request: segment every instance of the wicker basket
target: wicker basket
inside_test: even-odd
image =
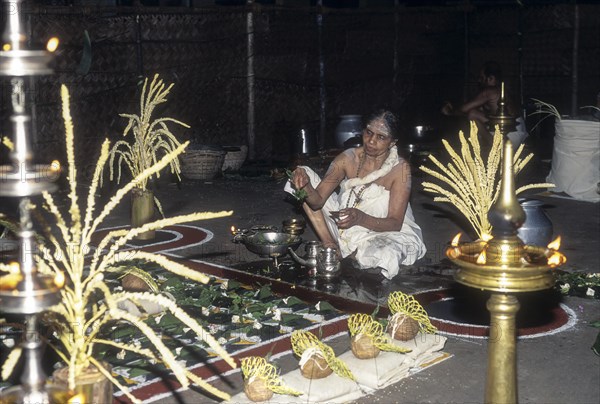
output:
[[[232,171],[238,171],[242,166],[246,159],[248,151],[248,147],[245,145],[237,147],[230,147],[232,148],[225,147],[226,153],[224,161],[222,168],[222,172],[227,170]]]
[[[214,178],[221,172],[226,152],[224,151],[200,150],[188,150],[180,157],[181,163],[181,172],[184,177],[195,180],[209,180]]]

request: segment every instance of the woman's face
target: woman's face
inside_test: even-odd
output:
[[[374,156],[378,156],[388,151],[392,147],[394,140],[388,128],[383,119],[375,119],[367,124],[363,132],[363,143],[366,154]]]

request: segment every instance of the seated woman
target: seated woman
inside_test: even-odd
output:
[[[337,248],[343,257],[352,256],[362,269],[379,267],[386,278],[390,279],[398,273],[400,264],[410,265],[426,253],[420,228],[415,222],[409,202],[411,187],[411,177],[409,163],[398,155],[396,144],[398,136],[398,121],[395,115],[389,111],[381,110],[370,116],[363,132],[363,146],[346,150],[335,158],[322,180],[313,170],[304,166],[297,167],[286,187],[287,192],[304,189],[307,194],[303,207],[323,245]],[[340,186],[339,194],[334,191]]]

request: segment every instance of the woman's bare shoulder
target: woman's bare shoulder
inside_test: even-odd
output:
[[[410,180],[411,174],[411,169],[410,165],[407,160],[399,156],[398,163],[393,168],[390,173],[393,178],[395,179]]]
[[[358,160],[358,152],[359,148],[351,148],[353,149],[349,149],[345,150],[339,154],[335,157],[334,162],[338,164],[344,165],[344,166],[353,164],[354,162]]]
[[[393,169],[396,170],[404,170],[409,169],[410,171],[410,165],[408,161],[404,158],[400,156],[398,156],[398,164],[395,165]]]
[[[348,175],[346,174],[351,171],[355,165],[355,161],[356,157],[354,149],[348,149],[338,154],[331,163],[325,176],[333,176],[338,177],[339,175],[339,180]]]

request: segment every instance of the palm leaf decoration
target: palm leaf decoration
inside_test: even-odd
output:
[[[165,117],[154,119],[153,115],[157,107],[165,102],[174,84],[172,83],[167,86],[157,73],[148,86],[148,78],[144,79],[140,100],[140,114],[119,114],[129,120],[122,134],[124,138],[129,136],[129,140],[119,140],[111,147],[109,164],[111,182],[116,177],[117,183],[121,182],[123,166],[129,171],[132,177],[136,177],[151,166],[157,163],[161,157],[174,151],[181,144],[169,127],[170,124],[175,124],[185,128],[190,128],[187,124],[173,118]],[[176,157],[169,161],[170,171],[180,180],[180,160]],[[147,189],[148,181],[155,176],[160,178],[160,170],[139,181],[136,187],[143,190]],[[159,202],[155,197],[155,201],[162,215],[162,212]]]
[[[96,195],[103,169],[109,157],[109,141],[104,141],[87,196],[85,208],[81,209],[77,190],[77,168],[75,162],[73,125],[70,114],[68,89],[62,85],[63,116],[66,130],[67,159],[69,168],[69,191],[66,212],[62,211],[52,195],[47,192],[43,194],[43,214],[34,209],[34,214],[40,221],[48,244],[41,247],[42,254],[36,258],[38,271],[53,276],[64,275],[65,283],[61,291],[61,302],[49,309],[43,321],[56,332],[49,344],[68,367],[69,387],[74,389],[76,376],[92,364],[134,402],[139,402],[125,387],[119,383],[94,355],[96,345],[112,346],[138,355],[164,365],[171,370],[184,388],[194,383],[220,398],[228,399],[229,395],[216,389],[189,371],[178,362],[178,355],[166,346],[158,331],[149,326],[143,319],[120,308],[119,303],[127,301],[149,301],[161,306],[194,332],[197,338],[205,343],[232,367],[236,367],[234,360],[218,343],[216,339],[172,300],[157,293],[147,292],[114,292],[105,284],[105,276],[134,260],[152,262],[173,273],[201,283],[208,283],[209,277],[161,255],[138,251],[120,255],[120,248],[141,232],[158,229],[165,226],[232,215],[230,211],[195,213],[157,220],[137,228],[113,230],[97,243],[95,252],[91,253],[92,236],[109,214],[131,190],[168,165],[183,151],[187,143],[175,147],[161,158],[136,174],[133,179],[116,191],[109,201],[96,212]],[[138,329],[152,344],[154,349],[143,349],[128,341],[112,341],[100,337],[101,330],[121,322],[128,323]],[[2,368],[2,376],[9,376],[19,356],[18,352],[10,355]]]
[[[478,131],[475,123],[471,122],[469,138],[465,138],[463,131],[459,132],[460,148],[460,153],[454,150],[447,140],[441,140],[451,160],[445,165],[430,153],[428,157],[435,167],[430,168],[423,165],[418,168],[440,182],[438,183],[426,181],[423,185],[425,191],[435,194],[434,201],[452,204],[464,215],[475,231],[480,240],[490,240],[492,227],[488,220],[488,212],[499,196],[501,184],[501,177],[499,171],[503,150],[503,137],[497,127],[493,137],[492,146],[486,160],[483,157],[478,138]],[[519,173],[533,157],[533,152],[521,159],[524,147],[522,143],[514,154],[513,166],[515,175]],[[516,190],[517,194],[533,188],[546,188],[555,186],[550,183],[537,183],[523,186]]]

